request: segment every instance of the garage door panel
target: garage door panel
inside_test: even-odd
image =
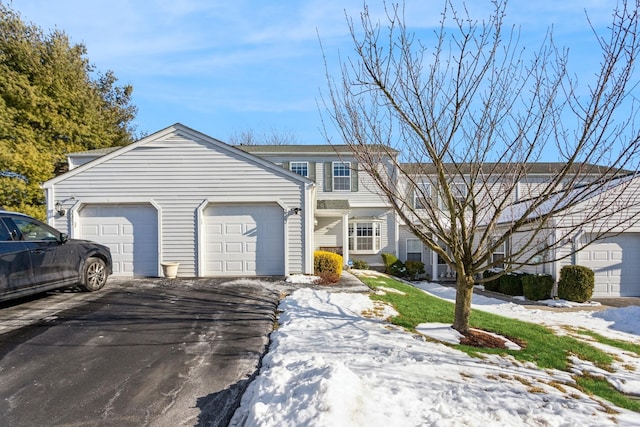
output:
[[[588,246],[578,254],[578,264],[591,268],[594,272],[595,285],[593,297],[640,296],[640,233],[624,233],[619,235],[612,235]]]
[[[226,253],[231,255],[236,254],[243,254],[246,252],[243,250],[243,246],[242,242],[233,242],[229,243],[226,243],[225,247],[225,251]]]
[[[109,247],[112,254],[114,276],[158,276],[158,261],[157,212],[155,208],[148,204],[127,204],[119,205],[88,205],[79,211],[82,238],[96,241]]]
[[[233,204],[231,205],[213,205],[205,209],[204,216],[206,259],[205,263],[207,275],[284,275],[284,218],[282,208],[276,204]]]

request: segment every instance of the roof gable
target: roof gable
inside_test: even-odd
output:
[[[226,151],[247,161],[248,162],[287,176],[294,180],[310,184],[312,181],[296,173],[282,168],[269,161],[242,150],[178,123],[166,128],[126,146],[117,148],[113,151],[105,150],[105,154],[87,163],[77,167],[63,174],[49,180],[42,184],[42,188],[48,188],[57,183],[82,172],[97,166],[108,161],[138,148],[142,148],[160,141],[166,141],[170,135],[179,135],[195,141],[200,141],[216,147],[222,151]],[[82,154],[88,154],[88,152],[83,152]]]

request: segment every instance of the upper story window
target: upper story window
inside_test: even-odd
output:
[[[305,177],[309,177],[309,163],[307,162],[291,162],[290,165],[290,170],[300,175]]]
[[[351,191],[351,167],[350,162],[333,162],[333,191]]]
[[[456,182],[448,184],[452,195],[455,200],[463,206],[467,197],[467,187],[466,183],[454,183]],[[440,201],[440,207],[445,210],[446,205],[444,200],[441,196]]]
[[[419,183],[417,187],[414,192],[414,209],[425,209],[431,202],[432,195],[431,190],[431,183]]]

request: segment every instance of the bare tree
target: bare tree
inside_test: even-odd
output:
[[[233,145],[288,145],[297,143],[297,138],[291,131],[287,132],[271,129],[270,133],[264,132],[261,136],[256,134],[256,132],[250,128],[240,132],[236,132],[230,137],[229,142]]]
[[[518,28],[504,28],[507,0],[494,0],[491,16],[487,21],[474,21],[466,8],[456,11],[451,0],[445,2],[441,23],[431,49],[406,28],[402,6],[387,6],[385,26],[373,21],[365,4],[357,28],[350,17],[346,17],[355,48],[355,57],[344,60],[338,80],[327,73],[329,89],[325,109],[364,170],[368,172],[405,225],[454,270],[457,290],[454,329],[467,333],[474,282],[482,281],[481,272],[498,265],[506,272],[567,257],[581,248],[571,242],[580,233],[587,233],[591,242],[602,238],[608,233],[621,231],[636,223],[640,199],[634,174],[638,168],[640,137],[635,126],[636,106],[631,93],[634,88],[633,72],[640,45],[638,37],[638,1],[623,2],[613,12],[613,20],[607,35],[598,34],[587,18],[602,59],[586,95],[578,92],[578,80],[568,69],[568,50],[557,48],[550,30],[541,46],[530,57],[519,43]],[[374,143],[400,151],[396,176],[381,169],[375,151],[362,148]],[[549,179],[536,183],[533,167],[539,164],[543,151],[552,149],[559,156]],[[502,259],[492,256],[508,242],[511,247]],[[530,193],[525,201],[516,194],[524,188]]]

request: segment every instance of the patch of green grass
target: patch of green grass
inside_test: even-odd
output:
[[[619,392],[608,382],[603,378],[586,375],[582,375],[575,378],[578,385],[582,390],[605,399],[620,407],[635,411],[640,413],[640,401],[632,399]]]
[[[460,345],[456,347],[472,356],[479,356],[483,354],[511,354],[515,359],[525,362],[531,362],[542,368],[548,368],[569,371],[569,356],[573,355],[583,360],[590,361],[602,369],[612,370],[613,357],[605,352],[570,336],[558,336],[549,329],[543,326],[476,310],[472,310],[469,321],[471,327],[487,330],[506,337],[524,345],[521,350],[513,350],[482,348]],[[373,278],[361,277],[361,280],[373,289],[384,287],[396,289],[404,294],[389,292],[380,295],[372,294],[371,299],[385,302],[393,306],[399,314],[389,320],[393,323],[412,331],[421,323],[454,323],[454,304],[428,294],[412,286],[389,277],[379,277]],[[597,380],[584,381],[583,388],[590,393],[604,398],[624,408],[635,410],[640,410],[629,402],[637,403],[611,387],[606,390]],[[618,395],[614,402],[612,395]]]
[[[603,344],[618,348],[631,353],[635,353],[636,355],[640,355],[640,345],[633,343],[625,341],[609,338],[601,335],[595,332],[581,328],[575,332],[580,334],[590,336],[598,342]]]

